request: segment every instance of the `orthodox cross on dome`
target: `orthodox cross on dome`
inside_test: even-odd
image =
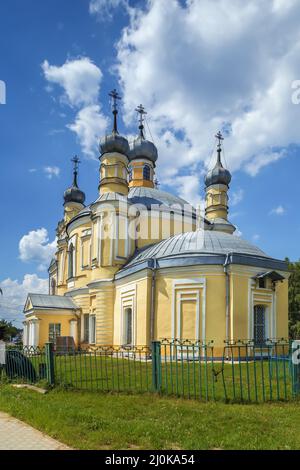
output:
[[[222,142],[224,139],[221,132],[219,131],[215,136],[218,141],[217,148],[218,159],[218,163],[221,164],[221,158],[222,146]]]
[[[118,93],[116,89],[113,89],[109,94],[109,95],[112,99],[112,110],[114,117],[113,133],[118,133],[117,124],[118,106],[118,100],[121,100],[121,96]]]
[[[135,110],[139,115],[139,125],[140,135],[143,140],[144,138],[144,117],[147,113],[145,110],[144,106],[141,103]]]
[[[80,160],[76,154],[71,160],[73,163],[73,185],[76,187],[78,187],[77,179],[79,163],[80,163]]]

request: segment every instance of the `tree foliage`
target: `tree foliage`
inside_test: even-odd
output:
[[[4,341],[9,341],[14,338],[20,334],[20,330],[14,326],[11,322],[7,322],[7,321],[2,319],[1,321],[0,319],[0,327],[1,333],[3,337]]]
[[[291,338],[300,338],[300,260],[296,262],[291,262],[288,258],[287,260],[290,272],[289,285],[289,333]]]

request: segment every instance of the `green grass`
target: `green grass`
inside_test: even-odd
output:
[[[152,394],[107,394],[99,392],[54,390],[43,396],[31,391],[14,389],[9,385],[1,385],[0,390],[0,410],[5,411],[76,449],[243,449],[300,449],[300,407],[297,402],[250,405],[215,403],[203,403],[199,401],[162,397]]]

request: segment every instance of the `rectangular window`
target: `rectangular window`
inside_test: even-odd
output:
[[[265,326],[266,321],[265,317],[266,311],[265,307],[262,305],[256,305],[254,308],[254,341],[256,345],[263,345],[265,342],[265,334],[266,324]]]
[[[52,323],[50,324],[49,325],[49,342],[53,342],[55,345],[56,341],[56,338],[60,336],[61,336],[61,324],[59,323]]]
[[[87,343],[89,342],[89,314],[84,314],[84,330],[83,341]]]
[[[89,315],[89,343],[91,344],[95,344],[96,342],[96,316],[94,315]]]
[[[264,278],[259,278],[259,288],[263,289],[266,288],[266,279]]]
[[[124,314],[125,312],[125,336],[124,341],[125,345],[131,345],[133,341],[133,325],[132,312],[132,308],[126,308]]]

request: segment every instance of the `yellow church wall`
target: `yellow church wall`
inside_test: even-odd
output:
[[[167,211],[163,212],[153,210],[151,214],[142,211],[139,217],[137,237],[137,247],[140,248],[163,240],[175,235],[196,230],[196,221],[191,218],[186,218],[184,221],[181,215],[175,214],[175,215]]]
[[[277,316],[276,314],[277,337],[288,338],[288,284],[288,280],[286,280],[281,283],[278,283],[276,289],[277,295],[276,310]]]
[[[199,314],[199,339],[214,340],[216,347],[223,347],[223,343],[225,335],[225,278],[221,267],[219,271],[211,273],[203,272],[205,267],[200,267],[198,272],[193,269],[189,271],[166,274],[158,274],[156,282],[156,300],[155,305],[156,311],[155,334],[155,339],[169,338],[180,333],[181,339],[195,339],[196,326],[192,321],[186,318],[187,323],[181,327],[180,332],[177,324],[178,318],[179,299],[177,297],[177,292],[181,292],[181,310],[181,321],[190,314],[193,318],[196,318],[196,310],[198,302]],[[205,317],[205,332],[204,329],[204,315]]]
[[[95,313],[96,317],[96,344],[103,345],[113,345],[114,312],[114,302],[115,288],[113,282],[104,282],[97,288],[93,289],[90,294],[94,296],[94,299],[91,305],[92,313]]]
[[[206,199],[206,217],[210,220],[217,218],[222,218],[227,219],[228,213],[228,198],[227,194],[228,188],[224,185],[214,185],[207,188]]]
[[[218,267],[215,273],[207,274],[206,279],[206,341],[213,341],[214,353],[215,355],[219,355],[223,351],[225,335],[226,335],[226,279],[222,267]]]
[[[124,338],[124,317],[123,317],[125,308],[132,308],[134,318],[133,325],[133,341],[136,346],[144,346],[150,344],[150,332],[151,280],[151,274],[146,274],[142,273],[141,278],[134,281],[130,280],[123,282],[123,283],[119,281],[116,290],[114,308],[114,344],[118,345],[123,344]]]
[[[120,154],[116,152],[104,154],[101,158],[100,175],[100,182],[99,189],[101,194],[108,192],[114,192],[124,194],[128,194],[127,172],[128,158],[124,155]]]
[[[230,326],[231,324],[230,333],[230,339],[247,339],[249,335],[248,330],[248,304],[249,306],[248,294],[249,278],[251,278],[251,274],[245,275],[230,273]]]

